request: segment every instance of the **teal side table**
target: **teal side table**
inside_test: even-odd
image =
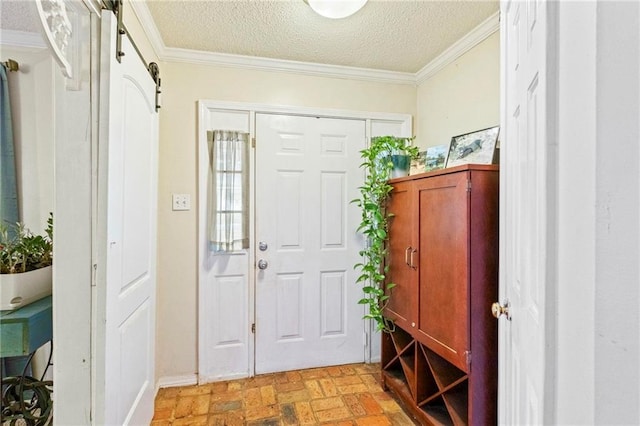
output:
[[[0,311],[0,358],[22,356],[33,354],[42,345],[52,340],[52,297],[48,296],[21,308],[11,311]],[[2,409],[1,416],[4,424],[27,424],[37,426],[43,426],[50,423],[51,417],[52,404],[51,395],[52,381],[40,381],[32,377],[19,375],[10,377],[2,377]],[[27,363],[31,362],[31,356],[28,356]]]
[[[41,346],[52,339],[52,297],[51,295],[16,310],[10,311],[0,311],[0,357],[8,357],[28,355],[36,350]]]

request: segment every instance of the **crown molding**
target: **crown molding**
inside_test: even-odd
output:
[[[459,58],[468,51],[486,39],[495,32],[499,30],[500,20],[500,12],[498,11],[484,21],[430,62],[415,74],[416,85],[419,85],[423,83],[445,67]]]
[[[280,72],[335,78],[352,79],[368,81],[402,84],[415,85],[415,75],[411,73],[380,70],[334,65],[275,59],[200,51],[175,48],[166,48],[162,60],[169,62],[183,62],[212,65],[235,68]]]
[[[162,38],[153,18],[147,6],[146,1],[131,1],[127,3],[130,4],[144,31],[156,55],[160,60],[164,59],[166,48]]]
[[[0,45],[7,47],[20,48],[30,50],[40,50],[45,49],[48,47],[40,33],[36,32],[29,32],[13,30],[0,29]]]
[[[146,3],[142,1],[131,1],[131,5],[157,56],[161,61],[172,62],[179,62],[236,68],[289,73],[335,78],[350,79],[398,84],[418,85],[424,82],[495,32],[499,30],[499,11],[492,15],[416,73],[400,72],[333,65],[237,55],[168,47],[164,43]]]
[[[415,85],[415,74],[409,73],[322,64],[246,56],[167,47],[164,43],[146,3],[141,1],[131,1],[131,5],[156,54],[161,61],[190,63],[237,68],[279,72],[283,72],[317,76],[402,84]]]

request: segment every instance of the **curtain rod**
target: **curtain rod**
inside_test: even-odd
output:
[[[18,71],[19,69],[19,63],[16,61],[12,59],[8,59],[7,61],[3,62],[3,63],[8,70],[11,71]]]

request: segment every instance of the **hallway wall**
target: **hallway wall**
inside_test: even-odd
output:
[[[490,36],[430,78],[418,86],[417,93],[416,141],[422,148],[449,143],[452,136],[458,135],[485,128],[499,125],[500,119],[500,38],[498,30]]]
[[[159,234],[157,329],[157,377],[192,376],[197,370],[197,254],[196,250],[197,212],[197,162],[197,101],[201,99],[354,110],[416,114],[416,90],[414,86],[338,79],[275,72],[235,69],[206,65],[166,62],[161,64],[163,91],[163,104],[160,123],[159,194]],[[190,193],[192,202],[191,211],[171,211],[171,193]]]
[[[640,267],[640,151],[638,142],[640,134],[640,5],[633,2],[569,2],[560,4],[558,16],[559,33],[559,81],[558,190],[559,222],[558,226],[557,339],[557,361],[555,382],[557,397],[557,424],[640,424],[640,374]]]

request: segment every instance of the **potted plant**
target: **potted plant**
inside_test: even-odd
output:
[[[359,252],[364,261],[355,265],[355,269],[359,269],[360,274],[356,282],[363,283],[363,291],[366,296],[358,302],[368,306],[368,313],[364,316],[375,321],[377,330],[387,332],[393,330],[393,323],[383,316],[383,312],[389,297],[389,292],[396,284],[389,282],[385,284],[388,267],[385,263],[387,252],[386,243],[387,239],[390,214],[386,210],[387,201],[392,188],[388,181],[393,175],[394,162],[393,155],[407,156],[407,171],[404,175],[408,175],[408,165],[411,159],[416,158],[419,154],[419,148],[412,145],[413,138],[399,138],[391,136],[373,137],[369,147],[361,151],[361,155],[364,161],[361,166],[366,172],[365,182],[360,188],[361,197],[352,201],[362,209],[362,218],[358,231],[363,233],[368,239],[367,247]]]
[[[44,235],[35,235],[20,222],[13,225],[0,224],[0,310],[9,310],[16,309],[51,294],[52,290],[53,233],[53,219],[50,213]]]
[[[387,147],[392,166],[389,178],[395,178],[408,176],[410,168],[411,159],[417,159],[419,152],[418,147],[414,146],[413,143],[414,138],[403,138],[391,136],[383,136],[375,138],[379,144]]]

